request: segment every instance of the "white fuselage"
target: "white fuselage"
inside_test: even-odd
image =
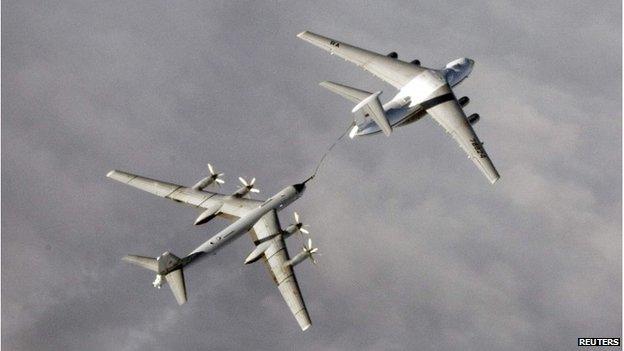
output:
[[[284,208],[301,196],[306,186],[298,188],[296,184],[295,186],[288,186],[269,199],[234,222],[202,244],[190,253],[187,257],[191,257],[199,253],[212,253],[221,248],[234,239],[242,235],[251,229],[258,220],[271,211],[274,210],[278,211]]]
[[[456,60],[449,62],[444,69],[439,70],[435,69],[427,69],[415,77],[398,91],[394,97],[383,105],[384,110],[389,123],[393,126],[398,126],[414,113],[421,103],[427,100],[438,89],[447,84],[452,87],[456,86],[469,76],[474,65],[474,61],[467,58],[461,58]],[[374,121],[369,121],[358,127],[357,136],[377,133],[381,130]]]

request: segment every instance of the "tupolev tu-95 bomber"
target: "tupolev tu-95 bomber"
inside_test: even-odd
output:
[[[161,197],[189,205],[201,211],[194,224],[199,226],[218,216],[233,221],[230,225],[207,240],[181,259],[168,251],[155,258],[135,255],[124,256],[123,260],[155,272],[157,277],[152,284],[159,289],[163,284],[168,284],[178,304],[183,305],[187,300],[183,269],[217,251],[249,231],[255,246],[243,263],[248,264],[262,259],[269,271],[281,294],[300,327],[304,331],[312,325],[292,267],[308,259],[315,263],[313,255],[319,250],[313,247],[309,237],[302,251],[292,258],[288,254],[285,239],[298,232],[309,234],[295,211],[295,222],[282,231],[277,213],[302,196],[306,188],[306,184],[312,177],[303,182],[286,187],[265,201],[246,198],[249,193],[257,193],[258,189],[254,187],[255,178],[249,182],[239,177],[242,186],[230,196],[203,190],[210,185],[219,185],[223,183],[222,174],[215,172],[211,165],[207,165],[211,174],[204,178],[192,187],[186,187],[115,170],[108,172],[107,177]]]
[[[296,36],[335,55],[355,64],[398,89],[398,93],[389,101],[382,105],[379,99],[381,90],[374,93],[327,81],[319,84],[325,88],[357,104],[351,111],[355,114],[353,127],[348,134],[350,138],[383,132],[388,137],[394,128],[412,123],[428,114],[450,134],[492,184],[496,182],[500,177],[472,126],[480,120],[479,114],[473,114],[467,117],[463,109],[469,102],[468,96],[457,99],[453,93],[452,88],[462,82],[472,71],[474,61],[468,58],[462,58],[449,62],[445,68],[439,69],[428,68],[421,65],[419,60],[407,62],[398,59],[398,55],[394,52],[384,55],[363,49],[310,32],[304,31]]]

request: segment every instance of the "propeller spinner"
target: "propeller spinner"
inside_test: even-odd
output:
[[[303,249],[307,254],[312,262],[312,263],[316,265],[317,262],[316,261],[314,257],[314,255],[317,251],[318,253],[318,248],[313,248],[312,246],[312,242],[310,238],[308,238],[307,245],[308,246],[304,245]]]
[[[236,194],[239,196],[243,196],[250,192],[253,193],[258,193],[261,191],[253,186],[256,180],[256,178],[252,178],[251,182],[247,182],[244,178],[240,177],[239,176],[239,181],[242,183],[243,187],[239,188],[239,189]]]
[[[214,170],[213,166],[209,163],[207,165],[210,176],[204,178],[194,185],[192,188],[198,190],[202,190],[208,186],[212,184],[217,184],[220,188],[221,184],[225,184],[225,182],[221,177],[225,174],[223,173],[218,173]]]
[[[306,228],[310,226],[306,224],[303,224],[300,220],[299,214],[295,211],[294,214],[295,223],[291,224],[285,231],[290,235],[291,235],[297,232],[302,233],[308,235],[310,234],[308,230]]]

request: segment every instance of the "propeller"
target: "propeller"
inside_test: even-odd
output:
[[[214,169],[210,163],[207,164],[209,173],[209,177],[205,177],[195,184],[192,188],[198,190],[202,190],[213,183],[218,185],[219,187],[226,182],[221,178],[225,173],[217,173]]]
[[[294,225],[296,228],[296,230],[302,233],[309,235],[309,231],[305,228],[308,227],[310,226],[308,225],[303,224],[300,220],[300,218],[297,212],[294,212],[295,223]]]
[[[314,258],[313,253],[314,255],[317,251],[318,253],[318,248],[313,248],[311,238],[308,238],[307,245],[308,246],[304,245],[303,249],[308,255],[309,256],[312,263],[316,265],[317,262],[316,261]]]
[[[256,179],[255,177],[249,182],[247,182],[244,178],[240,177],[239,176],[239,181],[242,183],[243,187],[242,189],[246,189],[245,193],[244,194],[248,193],[246,192],[258,193],[261,191],[260,190],[254,187],[254,184]]]
[[[308,230],[306,228],[310,226],[303,224],[300,220],[299,214],[295,211],[294,214],[295,223],[291,224],[287,227],[285,231],[286,237],[287,237],[298,232],[300,233],[300,238],[303,238],[303,234],[307,234],[308,235],[310,234]]]
[[[223,184],[226,182],[221,178],[224,174],[225,173],[218,173],[214,170],[213,166],[209,163],[207,165],[209,172],[211,176],[210,177],[219,187]]]

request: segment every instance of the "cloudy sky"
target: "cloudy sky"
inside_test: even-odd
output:
[[[486,2],[455,1],[305,2],[269,1],[2,1],[2,347],[8,350],[197,350],[202,349],[395,350],[570,350],[578,337],[621,336],[621,122],[621,1],[497,1]],[[264,197],[309,175],[324,150],[349,124],[351,103],[317,86],[326,78],[392,97],[393,89],[362,71],[296,38],[301,30],[310,30],[380,52],[397,51],[404,60],[420,59],[425,66],[440,67],[463,55],[477,60],[472,76],[456,90],[473,101],[465,110],[483,116],[476,129],[503,178],[493,187],[430,118],[396,131],[391,138],[375,137],[339,143],[305,196],[281,214],[282,224],[290,222],[292,209],[301,213],[323,255],[317,267],[304,262],[296,271],[314,326],[302,333],[263,266],[241,264],[253,245],[245,237],[186,272],[189,302],[178,308],[169,291],[151,288],[152,274],[119,261],[127,253],[157,255],[166,250],[183,255],[227,223],[221,219],[195,228],[195,211],[105,179],[105,174],[113,167],[189,186],[205,175],[207,161],[226,173],[226,191],[236,189],[236,176],[255,177]],[[291,253],[301,247],[296,237],[289,242]]]

